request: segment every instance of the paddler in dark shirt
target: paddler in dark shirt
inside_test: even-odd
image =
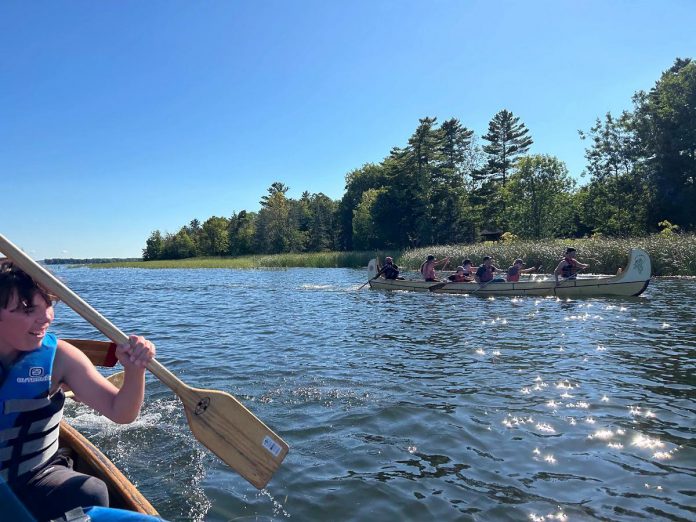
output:
[[[494,276],[494,272],[500,272],[501,270],[492,264],[493,260],[490,256],[484,256],[482,265],[476,271],[475,279],[477,283],[487,283],[493,281]]]
[[[393,280],[398,279],[404,279],[401,277],[399,277],[399,270],[398,266],[393,263],[393,258],[388,256],[385,260],[385,264],[380,271],[384,278]]]

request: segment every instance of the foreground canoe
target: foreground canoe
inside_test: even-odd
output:
[[[368,279],[370,287],[374,289],[461,294],[467,294],[481,296],[505,295],[512,296],[553,296],[574,298],[579,297],[604,296],[637,296],[644,292],[650,282],[651,274],[651,264],[649,256],[643,249],[630,249],[627,267],[616,276],[578,276],[577,279],[563,280],[557,285],[553,276],[545,279],[510,283],[506,282],[472,283],[438,282],[434,283],[421,280],[388,280],[381,277],[377,278],[377,259],[372,259],[368,265]]]
[[[157,512],[151,504],[108,458],[72,426],[63,420],[60,425],[60,447],[66,447],[72,450],[75,470],[98,478],[105,482],[109,491],[110,507],[126,510],[146,515],[158,516]]]

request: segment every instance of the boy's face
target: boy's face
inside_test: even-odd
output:
[[[16,292],[8,302],[8,307],[0,310],[0,350],[4,353],[10,353],[14,351],[30,351],[38,348],[41,344],[49,326],[54,318],[54,309],[51,303],[47,303],[39,293],[35,293],[32,303],[23,304],[19,302]]]

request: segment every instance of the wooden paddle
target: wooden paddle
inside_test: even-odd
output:
[[[556,282],[555,287],[559,287],[561,283],[571,280],[575,281],[578,273],[584,270],[589,267],[585,267],[578,269],[574,274],[568,277],[564,278],[562,278]]]
[[[368,279],[368,281],[362,284],[357,290],[361,290],[364,287],[371,281],[377,279],[381,274],[381,270],[377,275],[370,279]]]
[[[197,439],[252,484],[261,490],[266,485],[285,457],[288,451],[288,445],[230,394],[221,391],[192,388],[181,381],[154,358],[147,367],[160,381],[173,390],[182,401],[190,429]],[[128,343],[128,337],[49,272],[0,234],[0,250],[40,285],[65,303],[115,343]]]
[[[364,287],[371,281],[377,279],[381,274],[383,270],[383,268],[379,268],[377,274],[373,277],[368,279],[368,281],[364,283],[357,289],[358,291],[362,289]],[[377,266],[379,266],[379,258],[375,258],[376,260]]]
[[[469,295],[473,295],[477,293],[479,291],[483,289],[493,282],[495,278],[483,283],[479,283],[479,287],[470,293],[469,294]]]

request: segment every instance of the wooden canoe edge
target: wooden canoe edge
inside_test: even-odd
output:
[[[90,474],[104,481],[109,489],[112,506],[148,515],[160,516],[151,504],[112,462],[87,439],[83,435],[63,419],[60,424],[60,447],[70,447],[77,455],[82,464],[87,467]]]
[[[111,367],[115,366],[118,361],[115,354],[116,344],[109,341],[98,341],[79,339],[62,339],[81,350],[90,360],[96,366]]]

